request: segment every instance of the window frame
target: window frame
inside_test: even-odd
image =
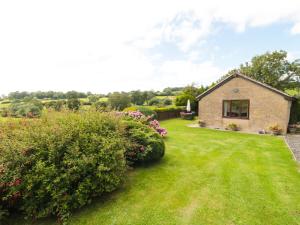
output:
[[[240,119],[249,120],[250,114],[249,116],[250,108],[250,100],[248,99],[232,99],[228,100],[223,100],[222,103],[222,118],[236,119]],[[237,117],[225,116],[224,113],[224,106],[225,102],[230,102],[230,113],[232,109],[231,106],[232,108],[232,101],[246,101],[248,102],[248,106],[247,117]]]

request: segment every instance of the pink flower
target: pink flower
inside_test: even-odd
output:
[[[143,146],[141,146],[140,149],[141,152],[144,152],[145,151],[145,147]]]
[[[21,184],[22,182],[23,181],[19,178],[14,181],[14,186],[17,186]]]
[[[160,125],[158,121],[154,119],[153,120],[153,116],[147,116],[147,117],[142,113],[139,111],[133,111],[129,112],[121,112],[120,114],[131,117],[131,118],[135,120],[140,121],[149,125],[149,127],[153,128],[156,132],[162,136],[166,136],[167,134],[167,133],[166,129],[160,127]],[[140,151],[144,151],[144,148],[143,150]]]

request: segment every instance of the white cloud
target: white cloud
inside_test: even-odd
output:
[[[187,61],[176,60],[174,61],[166,61],[159,69],[159,73],[163,75],[161,81],[163,83],[170,82],[174,86],[179,86],[183,84],[190,84],[194,82],[199,85],[199,84],[208,85],[217,80],[224,71],[221,70],[211,62],[209,61],[201,63],[194,63]]]
[[[282,21],[291,22],[293,26],[291,33],[295,34],[300,32],[300,0],[270,1],[244,1],[232,0],[222,1],[212,0],[208,1],[190,0],[154,0],[150,1],[134,0],[123,1],[119,0],[101,1],[56,0],[50,1],[31,0],[25,1],[20,0],[0,1],[0,93],[5,93],[16,90],[68,90],[73,89],[87,91],[104,92],[118,90],[157,88],[174,85],[182,85],[194,81],[208,84],[220,75],[221,70],[211,62],[195,63],[197,54],[193,48],[203,42],[214,32],[214,22],[218,22],[231,25],[235,30],[241,32],[249,26],[263,26]],[[159,54],[149,56],[145,53],[147,49],[164,42],[173,42],[186,56],[186,60],[178,61],[164,61]]]
[[[293,34],[300,34],[300,22],[297,23],[292,27],[291,32]]]
[[[289,61],[293,61],[300,58],[300,51],[292,51],[287,53],[287,58]]]

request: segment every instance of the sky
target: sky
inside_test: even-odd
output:
[[[166,87],[184,86],[193,83],[200,85],[208,85],[222,76],[229,70],[249,60],[254,56],[268,51],[281,50],[287,51],[289,60],[300,58],[300,0],[219,0],[150,0],[111,0],[107,1],[73,0],[53,0],[49,1],[39,0],[34,1],[30,0],[0,0],[0,94],[6,94],[13,91],[35,91],[40,90],[67,91],[72,90],[97,93],[105,93],[114,91],[147,90],[160,90]]]

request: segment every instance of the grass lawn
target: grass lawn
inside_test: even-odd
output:
[[[271,225],[275,224],[282,225],[300,224],[300,178],[299,167],[292,157],[282,138],[278,137],[255,135],[186,127],[187,121],[175,119],[162,122],[162,126],[168,128],[169,134],[166,140],[167,150],[164,158],[160,163],[130,171],[128,180],[121,189],[103,199],[97,200],[91,205],[73,214],[69,224],[76,225],[110,225],[114,224],[139,225],[172,225],[191,224],[200,225],[213,224],[228,225],[232,224],[253,225]],[[33,223],[37,225],[55,224],[54,220],[45,220]],[[25,224],[24,221],[19,220],[14,224]]]

